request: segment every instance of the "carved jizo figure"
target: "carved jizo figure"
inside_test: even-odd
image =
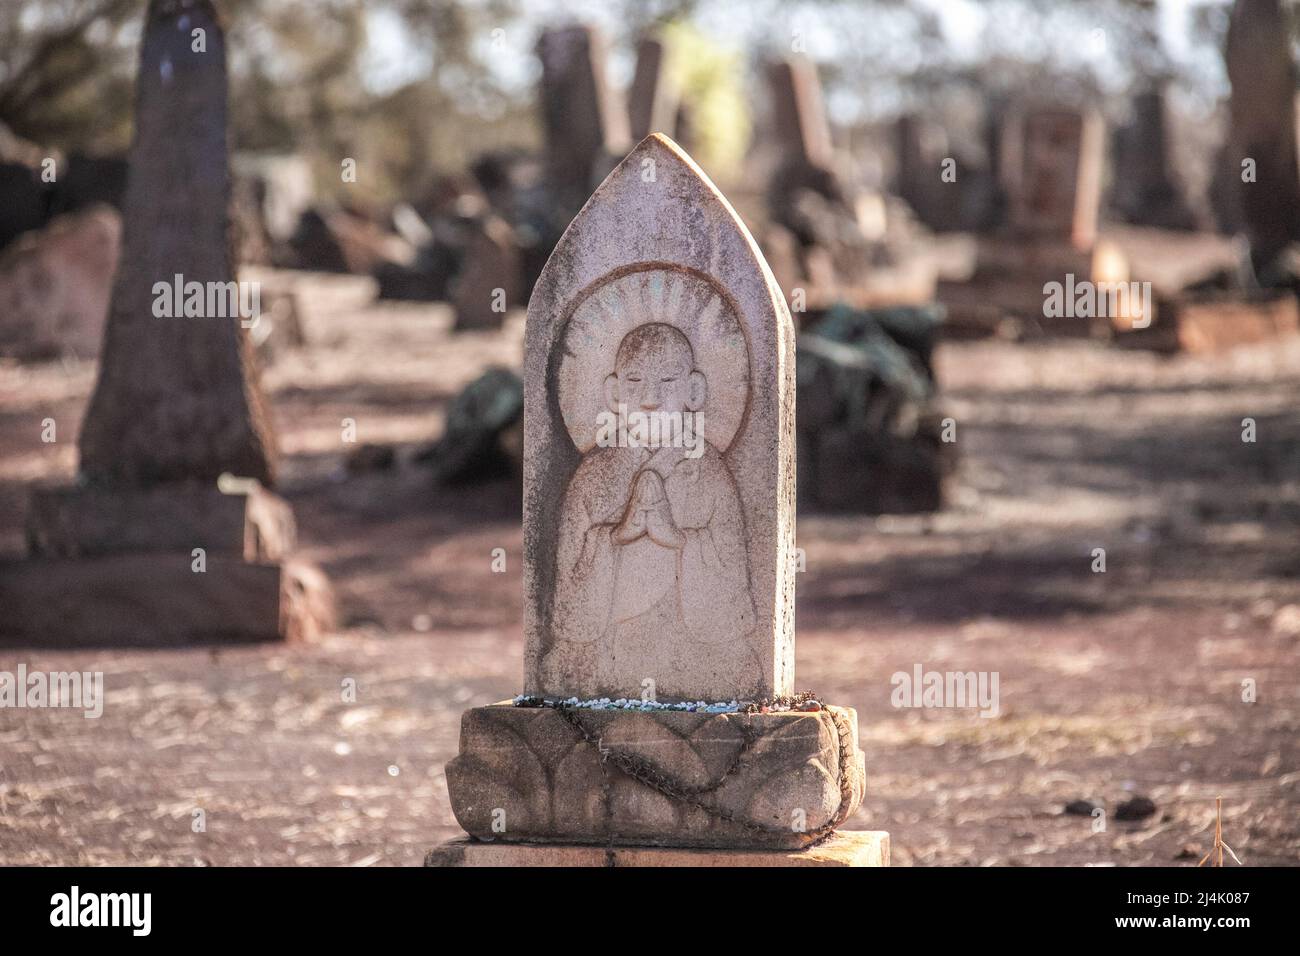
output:
[[[462,720],[458,756],[446,766],[449,802],[460,825],[477,840],[449,844],[429,859],[454,865],[534,842],[521,859],[543,863],[591,858],[573,845],[597,848],[603,866],[624,846],[666,861],[649,846],[796,850],[824,840],[859,807],[866,778],[853,709],[789,698],[793,691],[795,342],[785,301],[746,227],[702,171],[671,140],[652,134],[624,159],[575,218],[544,269],[530,298],[524,357],[524,692],[513,700],[469,709]],[[873,852],[847,851],[844,860],[885,863],[877,841]]]
[[[543,662],[547,674],[557,680],[571,670],[574,652],[603,663],[597,678],[606,694],[639,697],[644,679],[676,685],[701,671],[737,687],[758,681],[760,664],[749,645],[754,618],[740,498],[734,479],[719,450],[697,433],[703,451],[682,441],[661,441],[657,448],[627,444],[593,448],[583,457],[566,490],[561,516],[553,626],[557,640]],[[697,367],[691,342],[682,331],[664,322],[649,322],[626,333],[618,347],[613,371],[602,384],[610,413],[639,412],[672,422],[684,414],[702,415],[708,397],[708,380]],[[665,654],[663,635],[678,637]],[[680,437],[683,432],[665,427],[662,434]]]
[[[530,298],[525,347],[524,490],[525,694],[554,698],[654,698],[659,701],[754,701],[793,693],[794,375],[793,327],[779,291],[744,224],[698,168],[669,140],[658,135],[647,137],[603,183],[559,243]]]

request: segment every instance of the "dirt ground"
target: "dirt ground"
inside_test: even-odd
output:
[[[1080,342],[1051,344],[963,343],[942,346],[937,361],[962,460],[947,511],[926,518],[799,516],[798,541],[808,560],[798,585],[798,686],[858,710],[870,792],[849,828],[890,830],[895,865],[1192,865],[1213,839],[1214,797],[1224,797],[1224,837],[1247,865],[1300,863],[1300,341],[1246,348],[1211,358],[1162,358]],[[442,768],[455,751],[460,711],[518,693],[522,670],[519,495],[508,481],[461,491],[436,491],[426,468],[407,459],[439,433],[447,401],[488,363],[518,364],[523,317],[514,315],[504,332],[451,336],[445,308],[371,304],[367,280],[270,273],[266,282],[297,287],[312,347],[284,357],[266,372],[284,455],[282,492],[295,506],[304,554],[324,566],[339,592],[344,629],[314,645],[153,651],[0,649],[0,669],[104,671],[108,697],[102,718],[49,709],[0,709],[0,864],[417,864],[428,847],[455,834]],[[24,501],[33,483],[71,479],[76,467],[75,434],[95,376],[91,362],[0,367],[0,555],[21,554]],[[990,719],[971,709],[895,709],[891,674],[925,670],[997,672],[1001,713]],[[398,467],[349,476],[341,419],[356,419],[358,441],[398,446]],[[1155,800],[1156,813],[1136,823],[1115,818],[1120,803],[1138,794]],[[1106,807],[1105,830],[1062,807],[1086,799]],[[58,442],[40,442],[44,418],[56,419]],[[507,571],[492,573],[491,551],[507,551]],[[1242,442],[1243,418],[1254,419],[1258,440]],[[1106,572],[1093,572],[1093,549],[1105,548]],[[357,683],[356,703],[341,699],[347,677]],[[1258,700],[1243,702],[1244,680],[1254,680]]]

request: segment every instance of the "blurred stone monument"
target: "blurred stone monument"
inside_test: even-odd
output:
[[[1267,286],[1294,281],[1295,267],[1279,262],[1279,255],[1300,238],[1300,172],[1297,167],[1297,143],[1296,72],[1292,58],[1287,19],[1277,0],[1237,0],[1232,10],[1226,45],[1227,70],[1231,86],[1230,110],[1231,118],[1230,149],[1235,175],[1240,212],[1250,246],[1252,264],[1260,283]]]
[[[888,215],[883,197],[849,188],[836,172],[830,130],[815,64],[803,56],[775,59],[766,67],[772,101],[773,137],[779,148],[779,159],[770,177],[766,195],[769,223],[763,232],[762,245],[790,303],[796,287],[802,290],[803,307],[812,312],[842,301],[857,306],[927,302],[933,297],[935,278],[934,264],[911,244],[908,237],[889,227],[900,218]],[[796,321],[803,319],[802,310],[796,307]]]
[[[459,331],[493,329],[500,328],[509,309],[521,307],[521,273],[520,253],[511,227],[501,217],[488,213],[474,221],[465,251],[465,261],[454,285],[455,329]]]
[[[544,31],[536,48],[542,65],[541,102],[545,141],[547,178],[556,201],[576,212],[595,186],[630,147],[626,111],[608,85],[605,42],[599,31],[587,25],[575,25]]]
[[[1063,242],[1080,251],[1090,251],[1096,239],[1104,150],[1104,125],[1097,113],[1060,108],[1033,108],[1012,114],[1004,130],[999,168],[1010,200],[1009,217],[1011,232],[1019,239]]]
[[[958,228],[961,207],[954,184],[945,182],[941,175],[943,159],[950,155],[946,132],[940,124],[916,114],[905,114],[894,122],[896,168],[895,187],[898,194],[929,228],[937,230]]]
[[[628,96],[629,123],[632,141],[638,142],[654,132],[675,136],[679,112],[680,93],[671,80],[667,63],[669,52],[666,43],[659,38],[647,37],[638,42],[635,72]]]
[[[1055,106],[1009,107],[1003,118],[997,168],[1006,202],[1005,222],[998,231],[978,237],[975,268],[969,282],[940,284],[939,298],[949,310],[949,326],[959,334],[988,334],[1014,327],[1019,335],[1050,335],[1109,338],[1120,324],[1150,322],[1150,311],[1126,298],[1122,315],[1048,315],[1044,290],[1048,283],[1126,284],[1132,281],[1128,260],[1115,243],[1097,239],[1105,149],[1105,125],[1096,111]]]
[[[470,836],[431,851],[429,865],[884,865],[888,857],[888,834],[836,832],[862,800],[864,772],[853,711],[794,694],[794,330],[779,290],[742,221],[697,166],[666,137],[650,136],[607,178],[564,236],[533,291],[526,329],[524,495],[525,696],[465,712],[458,756],[446,767],[451,806]]]
[[[1196,228],[1195,217],[1186,200],[1182,185],[1175,171],[1170,148],[1164,91],[1160,86],[1138,94],[1132,101],[1132,122],[1118,133],[1116,144],[1113,205],[1127,222],[1168,229],[1188,230]]]
[[[267,489],[275,479],[275,444],[246,327],[258,321],[246,308],[257,292],[235,284],[231,244],[226,57],[223,34],[211,0],[152,0],[146,15],[136,93],[135,129],[123,218],[123,253],[114,286],[98,379],[80,434],[80,469],[76,485],[36,492],[27,521],[31,558],[0,573],[0,636],[44,643],[176,643],[186,641],[245,641],[308,636],[331,623],[329,584],[315,568],[287,560],[294,544],[294,521],[288,504]]]
[[[804,56],[774,60],[767,69],[772,106],[773,135],[779,149],[779,160],[768,185],[768,211],[776,229],[787,231],[796,241],[800,259],[794,265],[804,285],[818,277],[816,258],[827,259],[826,238],[838,231],[837,224],[848,208],[842,184],[832,167],[833,157],[830,131],[822,103],[821,88],[815,65]],[[824,266],[823,285],[834,281],[828,260]]]
[[[24,233],[0,253],[0,356],[29,360],[68,356],[86,359],[95,357],[102,341],[114,275],[118,262],[121,231],[120,215],[110,206],[98,204],[53,218],[46,226]]]

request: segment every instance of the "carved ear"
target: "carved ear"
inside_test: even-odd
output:
[[[616,374],[608,374],[604,381],[604,394],[606,406],[611,413],[618,414],[618,379]]]
[[[690,389],[686,407],[692,412],[697,411],[705,404],[707,397],[707,380],[703,373],[697,370],[691,372],[689,378]]]

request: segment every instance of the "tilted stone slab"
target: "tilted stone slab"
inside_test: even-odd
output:
[[[862,799],[865,783],[864,757],[858,747],[855,710],[833,707],[810,713],[712,714],[677,711],[559,710],[499,704],[471,709],[463,715],[459,755],[446,768],[451,805],[458,822],[471,835],[488,841],[669,846],[797,848],[813,843],[852,814]]]

